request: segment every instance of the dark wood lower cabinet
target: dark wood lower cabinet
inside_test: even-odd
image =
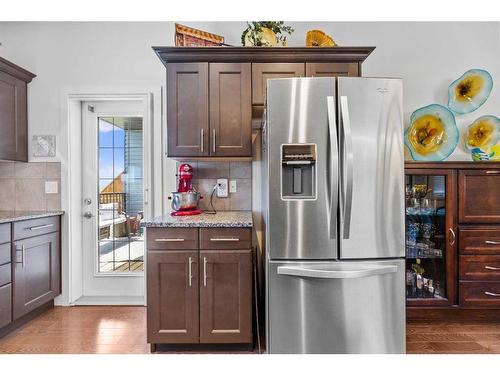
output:
[[[12,319],[12,308],[11,304],[12,300],[12,296],[11,294],[12,290],[11,283],[0,287],[0,328],[1,328],[11,323]]]
[[[147,313],[148,341],[152,346],[152,351],[156,350],[156,344],[253,344],[253,335],[252,303],[253,299],[253,251],[246,239],[251,237],[251,228],[189,228],[189,233],[185,228],[183,233],[177,228],[147,228],[147,292],[148,306]],[[179,249],[168,249],[164,242],[157,239],[171,238],[175,231],[175,236],[191,243],[195,243],[193,236],[200,237],[199,248],[187,250]],[[222,248],[214,248],[212,244],[219,244]],[[165,245],[164,249],[157,248]]]
[[[199,343],[199,296],[198,273],[198,251],[177,251],[167,250],[165,251],[149,251],[147,261],[148,305],[147,315],[148,333],[148,342],[157,343]]]
[[[13,244],[13,248],[15,264],[14,268],[13,285],[13,320],[17,319],[40,306],[53,299],[61,293],[60,270],[60,254],[59,231],[47,234],[16,241]]]
[[[252,343],[252,258],[251,250],[200,250],[200,262],[202,268],[200,283],[200,343]]]

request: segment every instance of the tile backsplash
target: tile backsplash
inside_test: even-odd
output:
[[[231,161],[184,161],[182,162],[177,162],[177,171],[180,164],[187,163],[193,167],[194,173],[193,185],[196,190],[200,192],[203,197],[200,201],[200,209],[205,210],[210,210],[210,196],[213,188],[218,178],[226,178],[229,180],[236,180],[237,193],[229,193],[227,198],[220,198],[214,193],[213,203],[216,210],[219,211],[238,210],[249,211],[252,209],[252,167],[250,161],[235,162]]]
[[[20,162],[0,161],[0,210],[14,210],[18,211],[29,210],[38,210],[45,211],[61,209],[61,193],[60,195],[61,165],[59,162],[42,162],[26,163]],[[45,181],[56,181],[58,186],[58,194],[45,194]]]

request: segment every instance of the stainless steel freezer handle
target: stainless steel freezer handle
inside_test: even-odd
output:
[[[397,265],[385,265],[371,268],[364,268],[349,270],[335,270],[321,269],[307,268],[292,266],[279,266],[277,269],[277,273],[283,275],[315,278],[336,279],[355,278],[359,278],[392,273],[397,273]]]
[[[353,166],[354,158],[352,142],[352,136],[347,96],[340,96],[340,109],[342,121],[343,140],[345,155],[342,156],[342,168],[345,168],[345,175],[343,176],[345,181],[345,188],[342,205],[343,205],[343,239],[349,239],[350,233],[350,227],[352,203],[353,179]]]
[[[337,227],[336,218],[338,207],[338,150],[337,137],[336,122],[334,102],[334,96],[327,96],[327,106],[328,122],[331,148],[330,157],[330,204],[329,221],[330,239],[337,239]]]

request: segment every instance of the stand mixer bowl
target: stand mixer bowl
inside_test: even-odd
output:
[[[195,191],[191,191],[187,192],[172,192],[170,197],[168,198],[172,200],[171,204],[172,210],[179,211],[196,210],[198,206],[198,203],[201,198],[200,194]]]

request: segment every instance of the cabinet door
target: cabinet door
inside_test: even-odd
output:
[[[200,255],[200,343],[252,343],[252,259],[251,250],[201,250]]]
[[[500,182],[500,170],[459,170],[459,219],[460,223],[500,223],[500,197],[499,190]]]
[[[251,156],[252,151],[251,138],[251,68],[250,63],[214,63],[209,66],[210,72],[209,86],[210,90],[210,125],[211,139],[210,156]]]
[[[306,63],[306,77],[327,77],[352,76],[354,77],[359,76],[359,67],[358,63]]]
[[[252,63],[252,104],[257,105],[264,105],[267,87],[267,80],[274,78],[282,78],[303,77],[305,72],[304,63]]]
[[[198,271],[198,251],[170,251],[156,251],[147,253],[147,296],[148,300],[147,319],[148,343],[199,343],[199,294]]]
[[[169,157],[188,156],[209,156],[209,138],[208,87],[208,63],[168,63],[167,68],[167,139],[168,148],[167,153]]]
[[[27,128],[27,83],[4,72],[0,72],[0,131],[1,135],[0,140],[0,159],[23,161],[28,161],[27,148],[28,141]]]
[[[455,215],[456,199],[456,176],[454,170],[438,169],[406,169],[405,183],[406,183],[406,293],[408,306],[435,306],[452,305],[456,303],[456,287],[457,283],[456,266],[456,252],[457,245]]]
[[[52,233],[17,241],[13,243],[13,250],[15,253],[13,257],[16,261],[13,278],[13,319],[17,319],[36,308],[53,299],[60,294],[61,289],[60,282],[60,235],[58,231]]]

